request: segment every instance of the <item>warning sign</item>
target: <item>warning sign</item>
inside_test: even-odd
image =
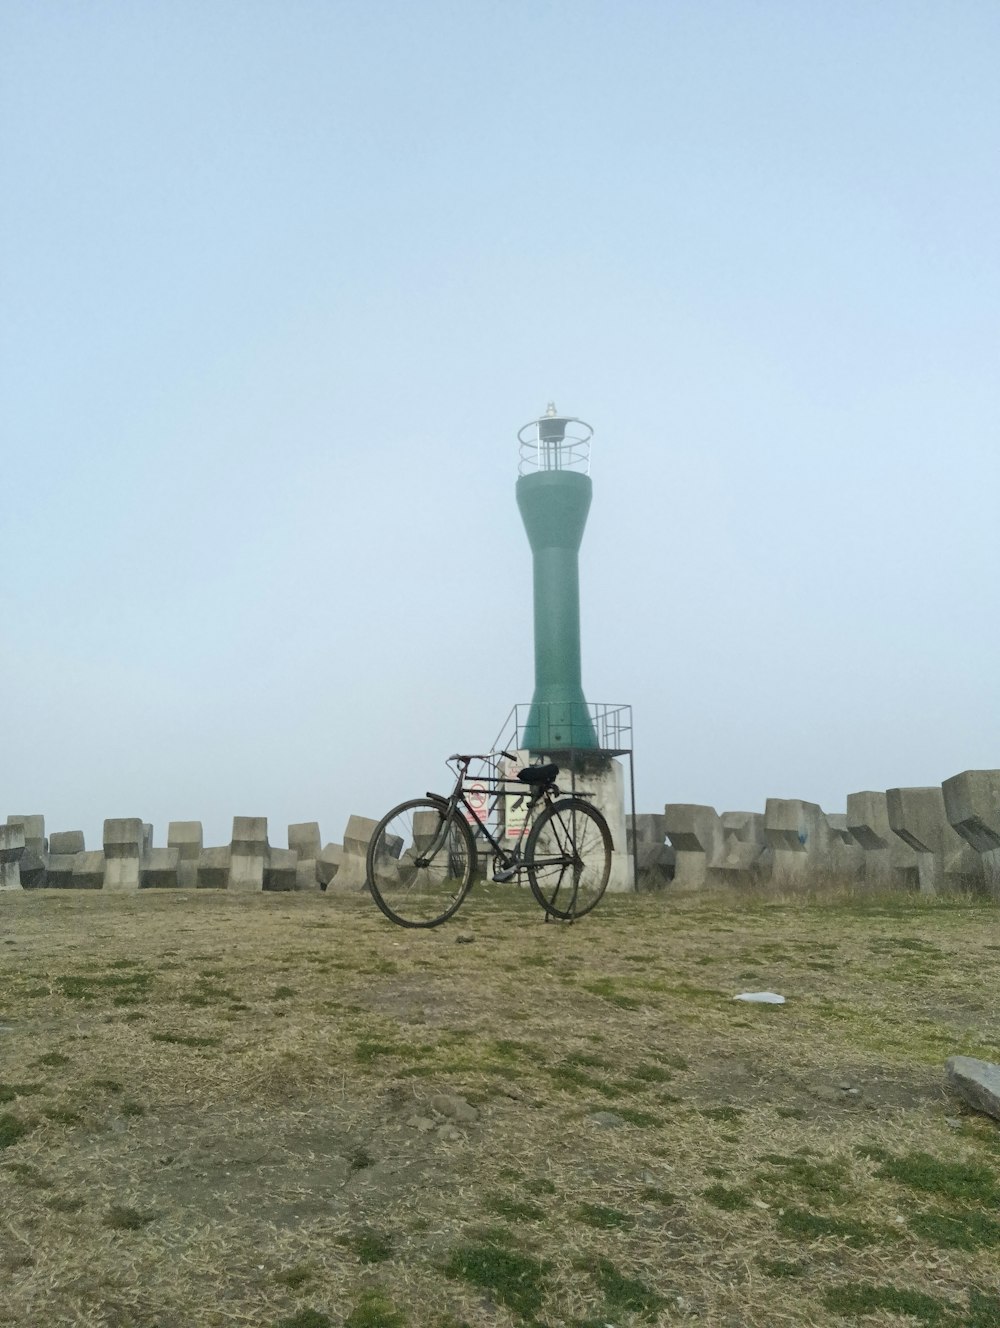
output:
[[[511,840],[521,839],[527,829],[527,814],[530,797],[529,786],[517,781],[518,771],[529,764],[530,754],[526,751],[517,751],[513,762],[505,761],[502,773],[505,780],[504,805],[505,814],[504,823],[504,838]]]
[[[489,814],[489,799],[487,786],[481,780],[475,780],[466,785],[464,791],[468,806],[463,809],[467,821],[473,826],[483,824],[487,821]]]

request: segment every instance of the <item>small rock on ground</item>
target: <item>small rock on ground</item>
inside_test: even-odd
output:
[[[967,1056],[954,1056],[947,1060],[945,1068],[948,1084],[962,1099],[976,1110],[1000,1120],[1000,1066]]]

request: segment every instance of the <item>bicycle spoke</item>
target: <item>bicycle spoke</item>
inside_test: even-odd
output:
[[[470,831],[464,821],[455,816],[445,825],[440,806],[428,801],[414,800],[396,808],[385,817],[374,834],[368,850],[368,884],[374,899],[385,914],[400,925],[412,927],[431,927],[443,922],[456,910],[470,887],[475,852]]]

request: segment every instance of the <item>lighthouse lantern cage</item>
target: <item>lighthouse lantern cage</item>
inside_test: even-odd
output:
[[[556,415],[553,405],[545,415],[523,426],[518,433],[520,456],[518,472],[521,476],[541,471],[565,470],[590,475],[590,441],[593,435],[593,428],[583,420]]]

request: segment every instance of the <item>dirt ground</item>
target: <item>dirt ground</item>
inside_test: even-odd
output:
[[[648,1324],[1000,1326],[1000,1124],[967,1111],[944,1088],[943,1062],[957,1052],[1000,1062],[1000,1024],[995,979],[1000,942],[997,908],[974,900],[615,897],[572,927],[548,924],[516,888],[476,891],[454,921],[430,933],[396,929],[364,898],[314,894],[232,897],[223,892],[32,892],[0,897],[0,1325],[166,1328],[244,1324],[276,1328],[494,1328],[528,1324],[627,1327]],[[734,1002],[746,990],[783,993],[784,1006]]]

